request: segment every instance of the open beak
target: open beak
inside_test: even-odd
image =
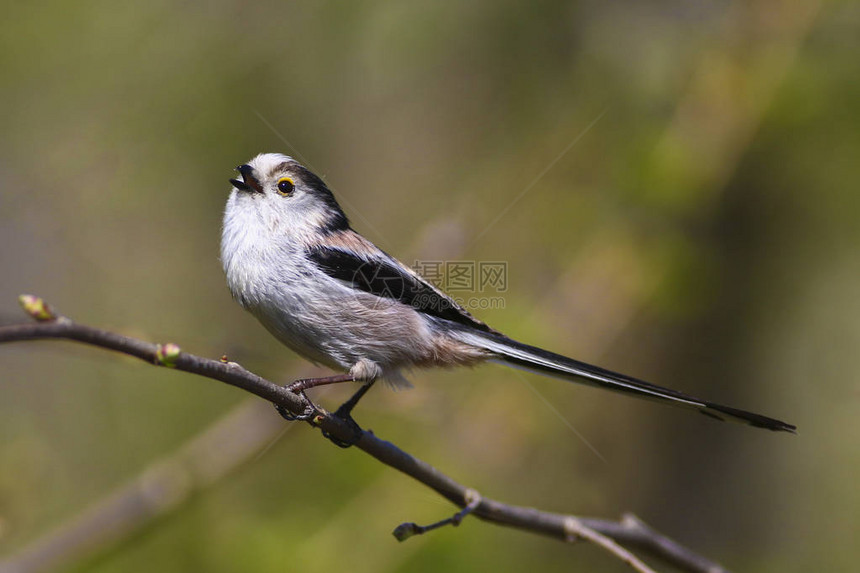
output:
[[[261,185],[254,175],[254,169],[249,165],[245,164],[237,167],[236,169],[242,176],[243,180],[234,179],[230,179],[231,184],[238,190],[243,191],[251,191],[259,193],[263,192]]]

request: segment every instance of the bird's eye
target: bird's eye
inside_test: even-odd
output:
[[[278,180],[277,187],[278,193],[284,196],[290,195],[293,191],[295,186],[292,180],[288,178],[282,178]]]

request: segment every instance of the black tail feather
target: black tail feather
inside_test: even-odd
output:
[[[562,379],[571,380],[643,398],[697,410],[703,414],[716,419],[735,421],[770,430],[797,433],[794,425],[758,414],[702,400],[674,390],[662,387],[631,377],[518,342],[493,332],[462,331],[461,336],[470,343],[478,345],[496,354],[501,361],[516,367]]]
[[[767,429],[773,431],[784,431],[792,433],[796,433],[796,426],[785,422],[758,414],[730,407],[708,402],[705,409],[700,410],[702,413],[721,420],[727,419],[714,412],[723,414],[734,420],[742,420],[752,426]]]

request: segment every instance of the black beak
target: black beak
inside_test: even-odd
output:
[[[235,179],[230,179],[231,184],[237,189],[241,191],[252,191],[262,193],[263,191],[261,185],[254,175],[254,169],[248,164],[237,166],[236,170],[241,174],[243,181]]]

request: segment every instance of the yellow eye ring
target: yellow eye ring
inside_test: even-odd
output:
[[[295,187],[293,180],[289,178],[280,178],[277,183],[277,190],[279,194],[283,196],[287,196],[291,194]]]

